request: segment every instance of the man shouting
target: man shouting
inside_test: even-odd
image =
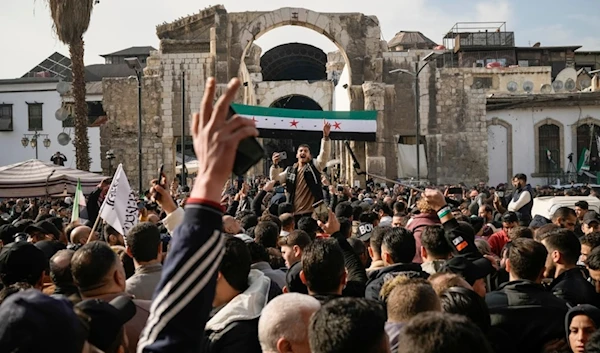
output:
[[[288,201],[293,204],[295,217],[297,220],[303,216],[309,216],[313,211],[313,203],[323,200],[323,191],[321,181],[321,171],[325,166],[329,158],[331,148],[331,144],[329,136],[331,128],[331,124],[325,122],[323,128],[323,138],[321,142],[319,155],[313,159],[308,145],[303,144],[298,147],[297,154],[297,163],[283,171],[279,166],[280,158],[279,152],[274,153],[272,157],[273,165],[270,170],[270,178],[285,184],[289,197]]]

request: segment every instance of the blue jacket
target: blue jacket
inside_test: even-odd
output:
[[[224,240],[221,235],[222,221],[222,212],[217,205],[190,200],[186,207],[184,221],[174,232],[171,249],[163,268],[162,277],[155,292],[150,314],[146,325],[138,343],[137,353],[156,353],[160,352],[169,353],[203,352],[206,340],[205,327],[211,311],[215,290],[217,273],[224,251]]]

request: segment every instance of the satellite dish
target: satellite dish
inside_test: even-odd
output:
[[[68,145],[71,140],[70,135],[64,132],[61,132],[57,137],[58,142],[61,146],[65,146]]]
[[[533,82],[529,81],[525,81],[523,84],[523,90],[528,93],[531,93],[533,91],[534,87],[534,86]]]
[[[548,84],[543,84],[540,89],[541,93],[543,93],[548,94],[552,92],[552,85]]]
[[[56,88],[58,93],[62,95],[68,93],[71,88],[71,84],[63,81],[60,81],[57,85],[57,87]]]
[[[61,107],[55,113],[55,118],[59,121],[64,121],[69,117],[69,113],[66,109]]]
[[[570,78],[566,80],[564,86],[565,90],[570,91],[574,91],[576,88],[576,84],[574,79]]]
[[[563,81],[556,79],[552,84],[552,86],[555,92],[563,91],[564,85]]]
[[[518,84],[514,81],[510,81],[507,85],[507,89],[509,92],[513,92],[513,93],[517,91],[518,89]]]
[[[583,78],[585,79],[580,80],[578,86],[579,84],[579,89],[582,90],[587,88],[591,86],[591,79],[587,78]]]

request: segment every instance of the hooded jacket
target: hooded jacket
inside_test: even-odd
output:
[[[570,324],[574,317],[580,315],[585,315],[589,317],[594,323],[597,328],[600,324],[600,309],[592,305],[587,304],[583,304],[574,307],[569,310],[566,315],[565,320],[565,328],[567,341],[569,340],[570,328]]]
[[[413,263],[421,264],[423,261],[421,257],[421,235],[424,230],[425,226],[436,225],[442,224],[436,213],[419,213],[421,214],[414,215],[409,221],[406,228],[412,232],[415,239],[416,247],[416,251],[415,256],[413,259]]]
[[[205,331],[207,337],[206,348],[203,352],[220,352],[260,353],[262,352],[258,338],[258,322],[261,312],[268,302],[274,296],[271,292],[271,280],[258,270],[251,270],[248,277],[249,285],[247,289],[216,311],[206,324]]]

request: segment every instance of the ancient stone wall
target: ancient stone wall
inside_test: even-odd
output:
[[[114,150],[115,158],[112,162],[114,171],[121,162],[132,188],[138,190],[138,92],[136,79],[123,78],[103,79],[103,107],[109,120],[100,129],[101,151],[102,156],[110,149]],[[143,79],[142,92],[142,175],[144,188],[149,187],[151,180],[155,178],[160,164],[165,164],[165,169],[170,170],[174,169],[171,144],[172,138],[167,135],[172,128],[164,125],[161,116],[161,101],[162,81],[157,77],[147,77]],[[103,173],[108,173],[109,168],[108,161],[102,160]]]
[[[437,133],[427,135],[427,152],[431,179],[441,184],[465,182],[467,184],[475,184],[481,180],[487,181],[488,177],[487,156],[487,146],[488,140],[486,120],[486,101],[485,90],[473,87],[473,72],[469,69],[451,69],[438,69],[436,73],[436,87]]]
[[[323,110],[332,110],[332,105],[334,88],[332,82],[328,81],[318,81],[314,82],[302,81],[268,81],[255,83],[255,90],[257,97],[257,105],[265,107],[269,107],[280,98],[286,97],[292,95],[300,95],[308,97],[312,99],[320,105]]]

